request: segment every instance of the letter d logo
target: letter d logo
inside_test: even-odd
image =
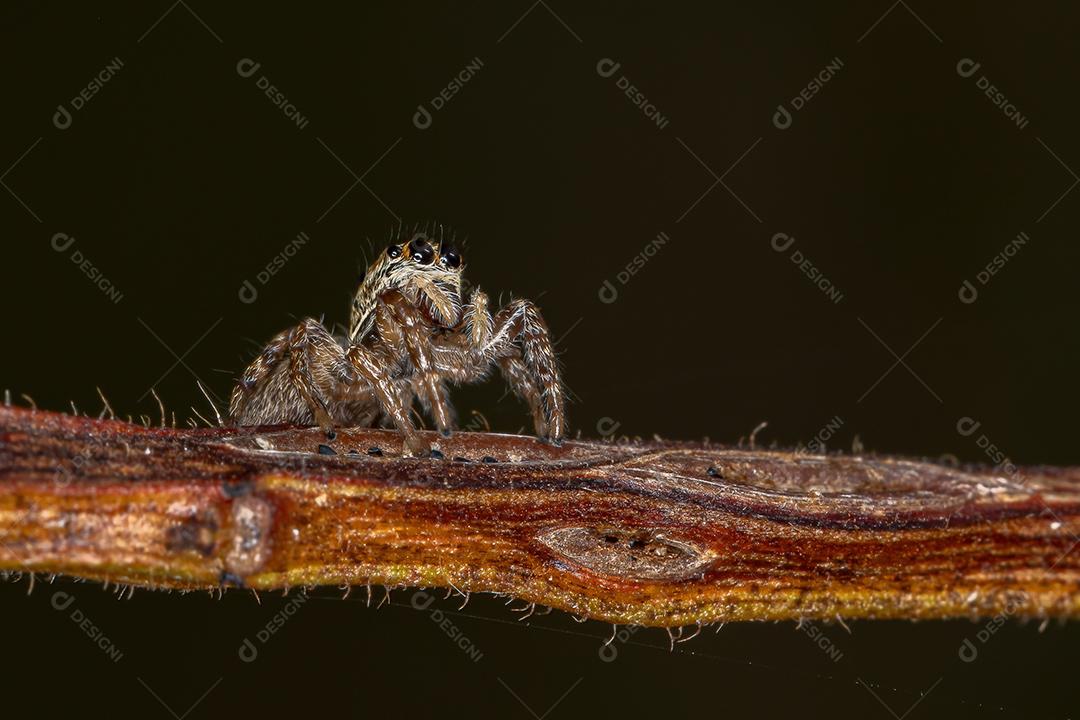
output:
[[[795,238],[783,232],[775,233],[771,240],[771,244],[774,250],[778,252],[784,252],[795,242]]]
[[[414,126],[421,130],[425,130],[431,126],[432,122],[432,115],[423,104],[419,104],[416,112],[413,117],[413,122]]]
[[[65,130],[71,126],[72,122],[72,117],[70,113],[63,104],[57,105],[57,111],[54,115],[52,120],[55,127],[61,130]]]
[[[245,280],[238,293],[240,301],[246,304],[250,304],[256,301],[258,294],[257,290],[253,284],[249,280]]]
[[[969,58],[963,58],[957,63],[956,70],[959,75],[964,78],[970,78],[982,65]]]
[[[969,280],[965,280],[958,292],[958,296],[961,302],[965,304],[971,304],[975,302],[978,296],[978,291],[974,285]]]
[[[602,417],[597,421],[596,428],[598,432],[601,436],[606,436],[613,435],[618,430],[621,425],[622,424],[609,417]]]
[[[57,610],[64,610],[71,606],[74,601],[74,597],[66,592],[60,591],[54,593],[51,599],[52,606]]]
[[[606,643],[599,648],[598,653],[599,656],[602,661],[608,663],[615,661],[618,655],[618,649],[612,644],[608,644]]]
[[[58,252],[64,252],[75,242],[75,238],[71,237],[65,233],[61,232],[54,234],[51,240],[51,244],[54,250]]]
[[[602,303],[609,304],[615,302],[618,296],[618,291],[614,285],[610,281],[605,279],[603,284],[598,293],[598,297]]]
[[[966,416],[959,419],[956,426],[957,432],[961,435],[966,437],[971,435],[978,430],[982,423]]]
[[[237,72],[241,77],[246,78],[251,77],[261,67],[261,63],[256,62],[249,58],[242,58],[237,64],[236,68]]]
[[[777,110],[772,119],[774,126],[781,130],[786,130],[792,125],[792,117],[790,113],[783,104],[777,105]]]
[[[238,650],[238,655],[243,662],[248,663],[255,661],[258,654],[258,648],[246,637]]]
[[[608,78],[618,71],[621,66],[622,65],[609,58],[602,58],[597,64],[596,68],[598,75],[604,78]]]

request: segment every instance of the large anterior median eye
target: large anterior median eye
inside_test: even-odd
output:
[[[435,251],[427,241],[419,237],[413,239],[409,245],[409,251],[412,260],[421,264],[429,264],[434,261]]]
[[[402,251],[400,246],[395,245],[391,245],[386,249],[386,253],[389,258],[394,259],[398,258],[402,255]]]

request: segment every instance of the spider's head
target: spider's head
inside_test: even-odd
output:
[[[437,239],[421,232],[416,232],[405,242],[390,245],[385,252],[389,265],[388,275],[390,286],[398,290],[421,309],[434,324],[445,327],[453,327],[460,322],[463,261],[460,253],[451,240],[445,237],[440,230]]]
[[[374,310],[378,297],[388,290],[397,290],[421,310],[433,324],[443,327],[454,327],[460,322],[462,310],[462,273],[464,269],[463,257],[453,239],[439,227],[433,235],[416,229],[410,233],[398,232],[393,241],[376,259],[367,270],[353,303],[351,338],[355,343],[369,333],[374,324]]]

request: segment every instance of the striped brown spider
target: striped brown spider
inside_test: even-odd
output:
[[[318,425],[332,438],[336,427],[392,426],[403,434],[404,455],[428,455],[431,448],[414,427],[410,413],[417,398],[442,435],[449,436],[455,423],[446,385],[477,382],[489,376],[493,364],[498,366],[513,392],[528,402],[537,436],[559,446],[567,433],[561,378],[549,331],[536,305],[518,298],[491,315],[486,294],[475,288],[467,304],[462,302],[464,261],[454,242],[439,225],[433,237],[415,227],[410,233],[398,228],[387,247],[367,269],[352,302],[348,335],[339,339],[311,317],[275,336],[244,372],[230,396],[230,423],[241,426],[276,424]]]

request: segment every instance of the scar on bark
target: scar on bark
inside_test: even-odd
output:
[[[266,590],[302,586],[437,586],[463,594],[487,592],[523,601],[525,610],[541,605],[608,622],[673,628],[737,620],[983,617],[1002,613],[1025,618],[1080,617],[1080,468],[997,468],[949,465],[872,455],[823,455],[696,443],[567,441],[561,448],[522,436],[467,432],[423,434],[437,452],[426,458],[401,457],[399,437],[391,430],[342,428],[331,441],[318,428],[276,427],[180,429],[0,406],[0,571],[67,575],[126,587]]]

